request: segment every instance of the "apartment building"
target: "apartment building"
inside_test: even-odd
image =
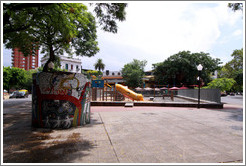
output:
[[[36,52],[35,56],[30,55],[26,57],[22,55],[24,54],[17,48],[14,48],[12,54],[12,67],[22,68],[26,70],[34,69],[38,68],[39,52],[37,49]]]

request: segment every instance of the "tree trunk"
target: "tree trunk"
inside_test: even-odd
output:
[[[50,48],[49,58],[47,62],[45,64],[43,70],[43,72],[48,72],[49,69],[48,66],[49,63],[52,62],[54,63],[55,59],[54,51],[52,45]]]

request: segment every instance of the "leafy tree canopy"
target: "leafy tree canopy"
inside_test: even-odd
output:
[[[141,61],[139,60],[134,59],[133,62],[129,63],[125,65],[124,66],[122,70],[122,76],[125,81],[126,81],[126,85],[133,88],[137,87],[142,85],[142,79],[144,75],[144,67],[146,66],[147,62],[146,60]]]
[[[178,53],[171,56],[163,62],[155,64],[153,64],[155,80],[160,84],[172,84],[174,80],[176,84],[179,85],[184,84],[188,85],[197,84],[197,80],[198,74],[197,66],[202,63],[203,69],[201,75],[202,80],[206,83],[210,82],[211,78],[210,77],[210,73],[215,71],[215,70],[219,68],[218,64],[221,64],[220,59],[216,58],[217,59],[213,59],[208,53],[199,52],[201,53],[192,53],[189,51],[183,51]]]
[[[230,78],[218,78],[216,79],[215,79],[209,83],[208,82],[208,86],[206,87],[213,89],[220,89],[222,91],[229,91],[231,90],[233,86],[236,82],[234,79]]]
[[[242,49],[238,49],[234,50],[232,54],[230,55],[234,58],[232,60],[225,64],[219,72],[218,74],[219,78],[233,78],[236,82],[236,84],[234,84],[233,89],[237,91],[242,91],[243,89],[243,47]]]
[[[106,3],[100,3],[95,5],[94,12],[96,13],[96,17],[99,19],[99,23],[103,30],[108,32],[117,33],[117,24],[115,20],[124,21],[126,13],[125,14],[125,9],[127,6],[127,4],[123,3],[110,3],[112,4]]]
[[[234,12],[239,10],[243,11],[243,3],[228,3],[228,7],[232,9]]]
[[[10,88],[21,89],[21,88],[25,88],[25,85],[27,81],[27,75],[25,70],[23,69],[12,67],[4,67],[3,70],[3,88],[8,90],[8,92]]]
[[[3,8],[4,23],[3,27],[4,33],[4,43],[7,48],[13,48],[18,47],[23,52],[24,56],[28,56],[31,52],[34,56],[35,50],[42,48],[42,53],[46,53],[49,57],[49,59],[44,67],[44,71],[48,71],[48,63],[57,61],[60,55],[64,54],[64,51],[70,55],[75,54],[78,56],[86,56],[90,57],[95,55],[99,51],[96,32],[96,22],[94,17],[91,13],[87,11],[87,7],[83,4],[79,3],[50,3],[46,4],[26,3],[4,3]],[[116,33],[117,31],[117,27],[115,20],[123,21],[125,18],[125,14],[124,10],[127,4],[99,4],[95,4],[95,11],[99,20],[100,25],[102,25],[106,31]],[[103,14],[106,9],[107,12]],[[104,10],[102,8],[106,6]]]
[[[100,71],[92,70],[87,70],[89,71],[85,72],[91,76],[93,75],[97,77],[98,76],[104,74]]]

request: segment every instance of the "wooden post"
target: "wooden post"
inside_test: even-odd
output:
[[[108,95],[107,90],[107,86],[106,88],[106,100],[107,102]]]
[[[100,102],[101,100],[101,88],[99,89],[100,93]]]
[[[155,96],[155,83],[154,85],[154,98]]]

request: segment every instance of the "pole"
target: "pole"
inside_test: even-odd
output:
[[[199,83],[198,87],[199,85],[198,94],[198,110],[200,107],[200,70],[199,72],[199,81],[198,85]]]

